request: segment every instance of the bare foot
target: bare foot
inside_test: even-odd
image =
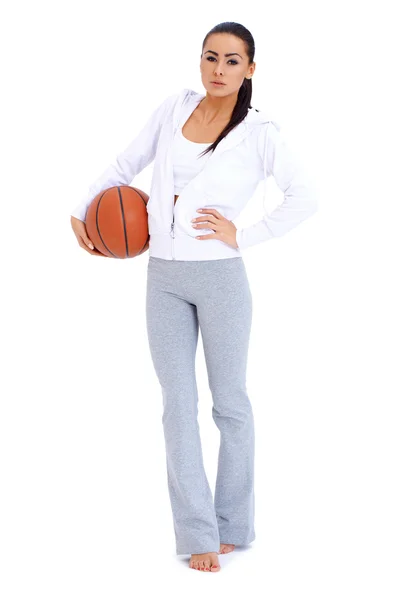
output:
[[[219,554],[225,554],[233,551],[235,547],[235,545],[231,544],[225,544],[221,543],[220,545],[220,549]]]
[[[216,572],[220,570],[220,567],[218,559],[218,552],[210,552],[208,553],[196,554],[192,554],[189,564],[189,567],[194,569],[201,570]]]

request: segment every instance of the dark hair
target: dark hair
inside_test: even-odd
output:
[[[239,90],[237,100],[229,122],[222,131],[216,140],[205,149],[199,156],[202,156],[211,151],[214,151],[221,140],[246,117],[249,108],[252,108],[251,104],[252,92],[252,79],[244,78],[243,82]],[[213,34],[222,33],[232,34],[243,40],[250,64],[254,62],[255,46],[253,37],[249,30],[239,23],[233,22],[223,22],[212,28],[207,34],[203,41],[202,48],[202,54],[208,38]]]

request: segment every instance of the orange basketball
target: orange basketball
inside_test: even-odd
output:
[[[86,218],[86,230],[96,249],[106,256],[116,258],[130,258],[138,256],[147,250],[149,245],[148,217],[146,208],[149,196],[140,189],[125,185],[111,187],[99,193],[92,201],[87,211]]]

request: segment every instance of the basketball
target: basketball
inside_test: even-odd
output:
[[[92,201],[87,211],[86,218],[86,232],[97,250],[106,256],[116,258],[133,258],[145,252],[149,246],[148,216],[146,208],[149,196],[140,189],[126,185],[114,186],[100,192]]]

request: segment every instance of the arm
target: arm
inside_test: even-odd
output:
[[[264,170],[264,199],[266,192],[266,179],[272,174],[278,186],[284,194],[284,200],[269,216],[266,212],[260,221],[246,228],[238,229],[236,233],[236,241],[240,250],[273,238],[281,237],[317,211],[318,207],[316,195],[313,188],[308,182],[305,174],[284,138],[279,132],[280,128],[277,123],[270,121],[262,128],[258,141],[259,152],[263,160]]]
[[[97,194],[104,190],[117,185],[129,185],[133,178],[154,160],[161,128],[169,109],[172,105],[173,101],[177,98],[177,93],[166,98],[151,115],[144,127],[140,132],[106,169],[90,186],[87,192],[79,204],[75,206],[71,215],[85,222],[87,210],[90,204]]]

